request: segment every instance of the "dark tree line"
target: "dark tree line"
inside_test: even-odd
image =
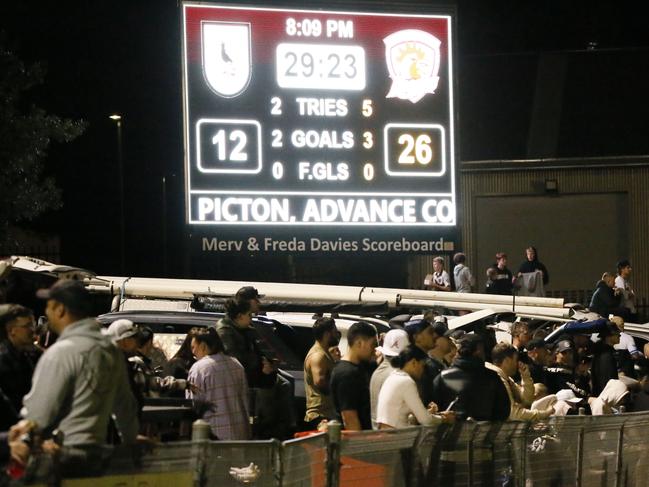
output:
[[[31,220],[46,211],[59,209],[62,205],[61,191],[56,185],[54,178],[47,175],[45,170],[49,148],[53,142],[58,143],[70,142],[82,134],[87,124],[82,120],[65,119],[48,113],[43,109],[34,105],[29,99],[31,89],[45,82],[45,67],[40,63],[26,65],[0,42],[0,244],[10,243],[8,231],[11,225]]]

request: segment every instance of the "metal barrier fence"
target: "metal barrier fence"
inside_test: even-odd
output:
[[[39,459],[29,468],[31,477],[18,485],[60,485],[66,487],[89,485],[96,487],[189,486],[338,487],[506,486],[510,487],[593,486],[637,487],[649,485],[649,413],[631,413],[611,416],[578,416],[556,417],[537,423],[510,422],[502,423],[468,422],[447,426],[345,433],[339,438],[334,434],[319,434],[282,443],[274,441],[246,442],[222,442],[202,441],[161,444],[152,451],[136,457],[126,451],[114,456],[102,477],[57,480],[56,468],[49,460]]]

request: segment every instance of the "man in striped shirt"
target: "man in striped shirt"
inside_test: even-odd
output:
[[[185,395],[195,401],[204,403],[207,409],[203,417],[210,424],[213,437],[220,440],[250,440],[251,434],[248,405],[249,391],[244,369],[238,360],[225,354],[221,340],[214,329],[209,329],[195,335],[192,339],[191,346],[192,352],[197,360],[189,371],[188,380],[195,388],[196,392],[187,391]]]

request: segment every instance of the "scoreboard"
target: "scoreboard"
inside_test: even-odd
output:
[[[183,80],[187,216],[189,224],[225,226],[242,225],[272,226],[389,227],[394,226],[455,227],[456,219],[453,48],[452,16],[442,14],[304,10],[211,4],[183,3]]]

